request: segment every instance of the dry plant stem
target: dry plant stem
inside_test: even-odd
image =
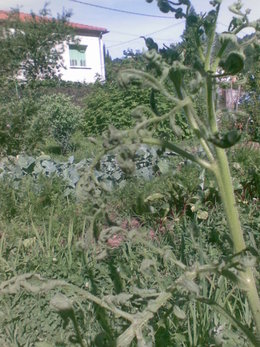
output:
[[[100,299],[87,291],[74,285],[62,280],[50,280],[43,278],[38,274],[29,273],[17,276],[0,284],[0,294],[16,294],[22,290],[24,290],[36,294],[43,294],[59,287],[63,288],[63,291],[68,291],[68,294],[71,294],[71,289],[73,289],[76,301],[80,297],[84,300],[88,300],[93,302],[111,312],[117,317],[121,317],[131,323],[127,330],[118,337],[117,342],[117,347],[125,347],[129,346],[134,338],[140,337],[142,328],[147,324],[149,320],[153,318],[161,307],[164,306],[171,297],[173,292],[178,288],[184,288],[186,280],[195,280],[199,274],[206,275],[207,273],[218,272],[219,264],[196,266],[190,269],[188,269],[168,288],[166,292],[147,294],[144,296],[147,297],[151,296],[157,298],[150,300],[146,308],[143,312],[138,312],[134,314],[130,314],[115,307],[111,301],[107,302],[106,297]],[[255,342],[254,336],[248,333],[243,325],[234,320],[235,323],[241,331],[245,331],[246,335],[253,344],[253,345],[258,346],[258,342]],[[212,305],[213,303],[204,298],[198,297],[197,299]],[[227,312],[219,306],[219,310],[222,310],[226,316]],[[80,333],[78,329],[78,334]]]
[[[132,341],[138,334],[149,320],[152,319],[159,309],[166,304],[169,299],[171,298],[172,294],[167,292],[161,292],[158,297],[154,300],[149,301],[148,305],[144,312],[134,315],[134,319],[132,323],[129,327],[129,328],[124,331],[124,333],[119,336],[117,340],[117,347],[125,347],[130,346],[130,345]]]

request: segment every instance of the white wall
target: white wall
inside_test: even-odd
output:
[[[68,43],[64,45],[63,61],[66,68],[60,70],[61,75],[61,79],[67,81],[79,82],[92,83],[97,79],[98,74],[103,81],[105,78],[105,71],[104,62],[103,45],[102,38],[96,37],[76,35],[74,39],[80,39],[79,44],[85,45],[87,46],[86,53],[86,67],[82,68],[76,67],[70,67],[69,47]]]

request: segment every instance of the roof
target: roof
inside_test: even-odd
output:
[[[93,26],[88,25],[84,24],[76,23],[72,22],[68,22],[69,25],[73,28],[82,32],[88,33],[92,32],[93,34],[96,33],[100,33],[104,34],[109,32],[108,31],[106,28]],[[31,14],[23,13],[24,12],[19,12],[19,17],[22,22],[24,22],[31,19]],[[3,20],[7,20],[11,12],[7,11],[0,10],[0,21]],[[38,20],[43,17],[41,17],[36,15],[35,17],[37,21]],[[51,18],[49,17],[47,18],[51,20]]]

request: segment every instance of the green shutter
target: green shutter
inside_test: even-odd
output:
[[[85,67],[86,65],[86,56],[85,58],[86,47],[84,46],[79,46],[71,45],[69,46],[70,62],[70,66],[73,67],[73,66],[78,67]]]

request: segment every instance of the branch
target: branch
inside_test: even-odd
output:
[[[207,169],[211,171],[215,170],[214,169],[212,164],[182,149],[176,145],[170,142],[163,140],[152,138],[141,138],[142,142],[146,144],[152,145],[156,145],[161,147],[170,149],[171,150],[185,158],[194,162]]]
[[[166,304],[169,299],[171,298],[172,294],[167,292],[163,292],[159,294],[159,296],[154,300],[150,300],[144,312],[135,314],[134,319],[131,325],[124,332],[124,333],[119,336],[117,340],[117,347],[125,347],[130,346],[131,343],[134,338],[138,336],[144,325],[151,319],[152,319],[159,309]]]

